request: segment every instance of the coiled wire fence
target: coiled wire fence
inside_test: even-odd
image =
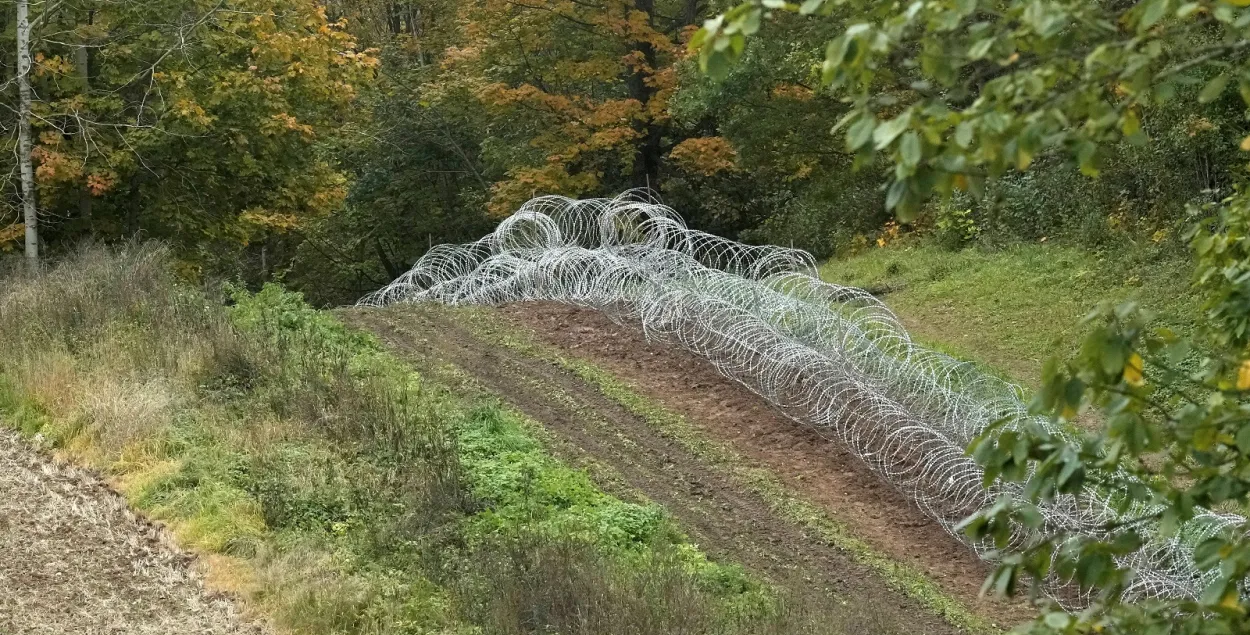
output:
[[[649,339],[679,346],[707,360],[725,375],[760,395],[788,417],[842,443],[940,525],[985,558],[993,546],[973,541],[954,529],[963,519],[993,503],[1002,493],[1019,493],[1019,484],[982,485],[983,471],[964,450],[990,424],[1005,418],[1009,429],[1030,420],[1020,388],[913,342],[896,317],[883,303],[863,290],[820,281],[813,256],[803,251],[774,246],[750,246],[688,228],[680,216],[644,191],[634,190],[612,199],[576,200],[549,195],[531,200],[483,239],[464,245],[436,245],[406,274],[360,301],[359,306],[379,307],[397,303],[436,302],[451,305],[493,305],[530,301],[552,301],[601,311],[616,321],[639,325]],[[1193,565],[1193,547],[1222,529],[1245,521],[1239,516],[1204,511],[1168,538],[1158,537],[1149,525],[1136,527],[1152,541],[1119,562],[1137,572],[1125,599],[1198,597],[1211,578]],[[1108,537],[1120,519],[1145,517],[1155,510],[1138,505],[1121,514],[1113,508],[1115,491],[1092,483],[1079,496],[1063,496],[1041,507],[1046,532]],[[1089,597],[1052,578],[1047,587],[1069,607],[1085,604]],[[1062,437],[1068,434],[1042,418],[1036,421]],[[1023,527],[1013,539],[1018,546],[1029,537]]]

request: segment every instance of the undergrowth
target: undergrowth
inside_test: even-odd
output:
[[[101,470],[135,507],[168,524],[180,541],[204,554],[214,584],[242,595],[286,630],[299,633],[839,633],[837,626],[787,606],[774,591],[734,565],[709,561],[655,505],[626,502],[605,493],[586,476],[551,457],[516,415],[488,401],[461,395],[415,372],[382,350],[372,337],[350,329],[275,285],[254,294],[235,289],[206,293],[175,281],[163,248],[132,245],[116,252],[94,247],[36,277],[14,271],[0,278],[0,330],[7,348],[0,360],[0,418],[46,448]]]

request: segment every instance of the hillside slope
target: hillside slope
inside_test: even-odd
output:
[[[337,314],[378,332],[386,344],[272,284],[255,294],[233,290],[227,305],[173,279],[166,251],[149,245],[116,252],[93,248],[42,275],[0,277],[0,334],[12,345],[0,359],[0,423],[102,476],[136,512],[165,523],[178,543],[202,556],[213,587],[227,589],[282,630],[300,634],[535,633],[817,634],[990,632],[1021,615],[1019,608],[975,600],[982,567],[904,504],[892,504],[889,489],[856,476],[853,465],[786,473],[728,450],[597,365],[539,354],[522,324],[508,324],[499,310],[486,323],[447,307]],[[7,494],[10,489],[39,492],[38,477],[55,469],[0,469],[0,516],[40,520],[6,526],[0,559],[0,584],[0,615],[26,623],[55,611],[43,601],[92,608],[91,597],[116,589],[140,599],[152,587],[128,582],[127,571],[152,569],[141,547],[112,552],[106,535],[91,555],[108,559],[107,568],[71,565],[93,528],[61,530],[44,542],[37,531],[64,525],[49,516],[59,504]],[[14,595],[33,564],[82,577],[78,586]],[[767,408],[730,395],[694,369],[676,363],[668,371],[699,379],[755,425],[767,424]],[[608,333],[587,322],[584,331],[666,364],[673,360],[625,333]],[[804,501],[775,475],[842,491],[829,500]],[[142,634],[145,615],[124,615],[104,626]],[[783,429],[771,438],[795,440],[794,453],[828,450]],[[874,529],[894,541],[893,551],[865,539]],[[54,632],[75,629],[49,620]]]
[[[663,505],[708,554],[742,563],[779,584],[815,598],[838,598],[851,623],[835,632],[946,632],[934,613],[961,627],[979,630],[1024,619],[1030,614],[1028,608],[977,597],[988,567],[874,474],[842,445],[792,423],[761,399],[689,353],[646,341],[639,331],[594,312],[550,303],[522,303],[496,309],[452,309],[429,305],[341,313],[349,323],[375,332],[387,346],[423,369],[450,363],[459,373],[541,423],[570,459],[592,467],[597,479],[612,482]],[[881,605],[899,609],[895,612],[880,612]]]
[[[1125,249],[1109,256],[1078,247],[1042,244],[1021,244],[998,250],[967,249],[953,252],[931,245],[908,243],[870,250],[850,258],[830,260],[821,266],[821,275],[826,281],[865,288],[884,299],[916,340],[958,357],[980,363],[996,374],[1027,386],[1036,385],[1044,362],[1050,355],[1074,352],[1082,334],[1080,319],[1101,302],[1135,300],[1156,313],[1159,324],[1183,333],[1193,330],[1200,301],[1189,288],[1193,264],[1184,254],[1148,248]]]

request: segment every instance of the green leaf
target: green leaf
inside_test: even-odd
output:
[[[1198,238],[1193,242],[1193,247],[1198,256],[1205,256],[1211,249],[1214,243],[1214,235],[1205,233]]]
[[[1135,135],[1141,130],[1140,118],[1135,111],[1130,109],[1126,111],[1122,118],[1121,125],[1121,132],[1127,137]]]
[[[1035,506],[1026,504],[1021,506],[1017,511],[1018,518],[1023,525],[1035,529],[1042,528],[1045,518]]]
[[[1016,154],[1016,167],[1018,171],[1023,172],[1027,170],[1032,163],[1033,159],[1033,154],[1023,148],[1018,147]]]
[[[1136,531],[1130,530],[1117,534],[1114,538],[1111,545],[1115,552],[1121,554],[1127,554],[1137,550],[1143,545],[1143,539]]]
[[[1193,555],[1194,563],[1199,569],[1206,570],[1210,569],[1218,565],[1221,559],[1221,551],[1225,543],[1223,539],[1217,536],[1209,538],[1194,548]]]
[[[1101,348],[1101,363],[1103,371],[1108,375],[1116,376],[1120,375],[1124,368],[1128,355],[1128,350],[1123,346],[1116,343],[1110,343],[1104,342]]]
[[[1085,175],[1091,177],[1097,177],[1100,171],[1096,164],[1098,147],[1093,143],[1088,141],[1084,141],[1078,146],[1077,155],[1080,171]]]
[[[1057,630],[1066,629],[1072,621],[1072,616],[1066,613],[1060,612],[1051,612],[1047,613],[1043,621],[1049,627]]]
[[[904,196],[894,209],[896,219],[901,223],[905,224],[913,222],[917,218],[919,210],[919,206],[914,198],[910,196]]]
[[[688,50],[693,51],[699,50],[706,42],[706,40],[709,35],[709,31],[707,27],[705,27],[698,30],[691,39],[688,46]]]
[[[1200,600],[1203,604],[1211,605],[1215,605],[1219,604],[1226,594],[1231,583],[1226,578],[1220,577],[1214,580],[1202,593]]]
[[[720,81],[726,78],[730,72],[731,66],[727,55],[719,52],[712,52],[703,59],[703,70],[712,80]]]
[[[763,11],[751,11],[744,17],[740,23],[740,32],[745,35],[753,35],[759,31]]]
[[[889,146],[900,135],[909,127],[911,120],[911,112],[907,111],[895,118],[877,126],[873,135],[873,139],[877,150],[882,150]]]
[[[887,191],[886,206],[888,210],[893,210],[898,206],[906,192],[907,188],[907,182],[902,179],[896,179],[889,187]]]
[[[977,60],[984,58],[989,52],[995,42],[995,38],[986,38],[977,42],[968,49],[968,59]]]
[[[1091,588],[1097,586],[1102,580],[1108,564],[1106,556],[1099,554],[1090,554],[1082,558],[1077,565],[1077,577],[1078,581],[1083,588]]]
[[[967,149],[972,142],[974,133],[974,127],[971,121],[964,121],[957,126],[955,134],[955,140],[959,147]]]
[[[1238,450],[1245,456],[1250,456],[1250,424],[1245,424],[1240,427],[1236,435],[1235,440]]]
[[[846,136],[847,145],[849,150],[854,151],[858,150],[871,141],[877,124],[876,120],[870,116],[865,116],[856,121],[847,131]]]
[[[1017,439],[1014,445],[1012,458],[1015,463],[1020,464],[1024,464],[1028,457],[1030,447],[1028,435],[1020,435]]]
[[[1141,19],[1139,23],[1139,30],[1143,30],[1152,26],[1160,20],[1167,12],[1168,7],[1170,3],[1169,0],[1148,0],[1140,5],[1142,8]]]
[[[1005,565],[1000,568],[998,579],[994,586],[994,590],[997,595],[1005,597],[1009,596],[1014,588],[1016,574],[1016,570],[1014,566],[1007,566]]]
[[[1245,104],[1250,105],[1250,79],[1244,76],[1238,80],[1238,86],[1239,94]]]
[[[913,130],[907,132],[903,137],[900,146],[900,156],[904,165],[911,167],[917,166],[923,155],[923,151],[920,136]]]
[[[1221,74],[1209,81],[1200,92],[1198,99],[1200,103],[1208,103],[1218,98],[1225,89],[1230,79],[1227,74]]]

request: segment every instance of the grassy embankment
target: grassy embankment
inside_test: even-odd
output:
[[[736,566],[708,561],[655,505],[626,502],[605,493],[586,476],[551,457],[529,429],[534,424],[488,400],[460,395],[385,354],[372,337],[350,330],[277,287],[233,296],[233,306],[175,282],[162,250],[143,246],[119,253],[91,250],[35,279],[15,272],[0,278],[0,329],[6,350],[0,360],[0,419],[53,451],[101,470],[135,507],[168,524],[182,543],[205,555],[212,584],[241,594],[285,631],[305,633],[837,633],[845,620],[836,607],[798,607]]]
[[[1159,324],[1181,333],[1193,331],[1200,300],[1189,290],[1193,262],[1184,254],[1139,247],[1103,254],[1065,245],[1021,244],[994,251],[974,248],[951,252],[929,244],[910,242],[872,250],[846,259],[826,261],[820,271],[826,281],[866,288],[879,296],[897,314],[916,341],[982,365],[991,372],[1026,386],[1038,384],[1042,365],[1050,355],[1074,353],[1081,339],[1080,320],[1102,301],[1135,300],[1155,313]]]

